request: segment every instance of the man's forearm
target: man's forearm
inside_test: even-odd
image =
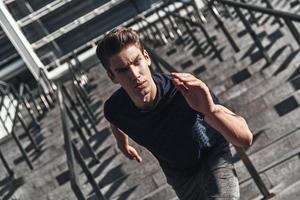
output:
[[[120,147],[124,147],[128,145],[128,136],[122,131],[112,124],[111,123],[111,128],[114,135],[117,141],[118,146]]]
[[[206,113],[205,116],[205,121],[211,126],[220,132],[228,141],[237,146],[243,147],[251,145],[252,141],[252,134],[244,118],[241,117],[237,115],[225,107],[221,105],[216,104],[210,113]]]

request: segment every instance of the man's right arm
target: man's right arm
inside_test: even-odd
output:
[[[139,155],[134,147],[130,146],[128,142],[128,138],[127,134],[126,134],[121,130],[119,128],[112,124],[110,124],[111,126],[112,131],[117,141],[117,143],[118,147],[125,156],[130,159],[134,159],[139,162],[143,161],[142,160],[142,159]]]

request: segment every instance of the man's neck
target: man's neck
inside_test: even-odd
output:
[[[142,110],[147,110],[147,109],[152,107],[155,103],[157,95],[157,87],[154,81],[150,84],[152,84],[151,88],[153,89],[149,93],[144,96],[144,100],[141,101],[141,99],[135,100],[133,98],[133,101],[136,107]]]

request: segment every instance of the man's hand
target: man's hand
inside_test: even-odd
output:
[[[119,145],[119,148],[121,151],[127,158],[136,160],[138,162],[142,162],[142,159],[138,153],[135,148],[129,145],[124,145],[126,146],[121,145],[120,147]]]
[[[171,73],[172,80],[175,87],[179,89],[185,98],[190,107],[199,112],[200,112],[205,115],[214,111],[215,105],[213,101],[212,97],[206,84],[191,74],[185,73]]]
[[[244,118],[237,115],[222,105],[218,105],[214,104],[213,100],[208,88],[205,83],[190,74],[184,73],[171,73],[173,80],[174,85],[179,89],[185,98],[190,107],[199,112],[205,115],[205,121],[211,126],[220,132],[228,141],[237,146],[244,147],[251,145],[253,136]]]

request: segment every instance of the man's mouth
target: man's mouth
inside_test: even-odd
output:
[[[136,85],[135,88],[141,90],[139,89],[143,89],[145,86],[146,81],[142,81],[142,82]]]

